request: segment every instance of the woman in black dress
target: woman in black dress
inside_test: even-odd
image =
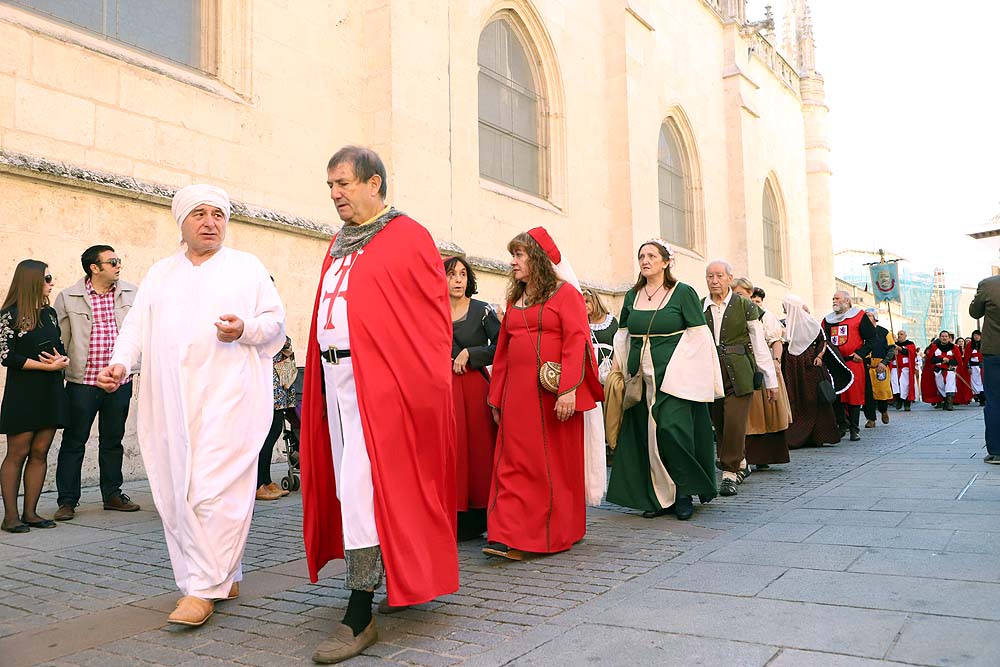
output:
[[[7,369],[6,384],[0,410],[0,432],[7,435],[7,453],[0,467],[0,484],[5,512],[1,529],[14,533],[28,532],[32,528],[53,528],[58,524],[37,515],[37,505],[46,473],[48,451],[57,429],[65,425],[67,408],[62,374],[68,363],[60,336],[56,312],[48,303],[54,281],[45,263],[35,260],[24,260],[18,264],[0,312],[0,362]],[[16,501],[23,473],[24,483],[24,512],[19,515]]]
[[[453,326],[453,360],[452,393],[456,415],[458,539],[474,539],[486,531],[486,509],[488,505],[497,428],[487,401],[490,377],[487,367],[493,363],[501,322],[489,304],[470,297],[477,292],[476,276],[464,257],[452,257],[445,260],[444,265],[448,280]]]

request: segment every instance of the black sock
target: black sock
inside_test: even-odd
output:
[[[354,636],[357,636],[368,626],[372,619],[372,607],[374,596],[374,592],[359,590],[352,590],[345,616],[342,623],[348,626],[352,629]]]

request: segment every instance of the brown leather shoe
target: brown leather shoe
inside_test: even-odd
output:
[[[385,598],[379,602],[377,610],[380,615],[390,615],[410,608],[410,605],[396,606],[391,606],[388,601],[388,598]]]
[[[119,493],[119,494],[109,499],[104,500],[103,507],[104,510],[109,510],[125,512],[134,512],[140,510],[140,506],[137,504],[132,502],[128,496],[123,493]]]
[[[184,596],[178,601],[176,609],[168,617],[168,623],[190,626],[202,626],[214,612],[214,604],[211,600],[207,600],[193,596]]]
[[[271,501],[279,499],[281,496],[280,492],[274,492],[266,485],[262,485],[256,489],[255,499],[261,501]]]
[[[320,643],[312,657],[313,661],[320,664],[331,664],[338,663],[361,654],[367,648],[375,643],[378,637],[374,617],[367,627],[360,634],[355,637],[350,627],[342,623],[338,625],[330,637]]]
[[[875,428],[877,423],[873,420],[867,420],[865,424],[865,428]]]
[[[888,412],[883,412],[881,415],[881,420],[883,424],[889,424],[889,416]]]
[[[230,590],[227,597],[224,599],[228,600],[232,600],[238,598],[240,593],[240,582],[234,582],[231,586]]]
[[[56,521],[71,521],[75,516],[75,508],[70,506],[60,505],[52,518]]]
[[[290,491],[282,489],[276,482],[272,482],[267,485],[267,488],[274,492],[280,493],[282,497],[289,495]]]

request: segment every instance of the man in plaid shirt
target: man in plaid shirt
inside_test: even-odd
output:
[[[109,364],[119,329],[135,298],[136,286],[119,279],[122,263],[111,246],[95,245],[85,251],[80,259],[86,276],[59,294],[55,302],[63,342],[70,360],[66,375],[70,412],[59,452],[56,473],[59,507],[53,518],[63,521],[72,520],[80,498],[82,463],[93,423],[98,416],[100,484],[104,509],[131,512],[141,509],[122,492],[123,439],[133,384],[128,380],[117,393],[107,393],[95,386],[98,373]]]

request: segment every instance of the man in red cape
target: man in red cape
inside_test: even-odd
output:
[[[907,338],[907,331],[899,330],[896,337],[897,352],[891,363],[890,377],[895,397],[895,408],[910,411],[912,402],[915,401],[916,373],[916,363],[917,349],[915,343]]]
[[[921,382],[921,390],[924,402],[941,407],[947,411],[952,410],[954,405],[964,405],[970,403],[972,394],[969,385],[968,370],[962,355],[962,351],[953,341],[949,331],[940,331],[938,338],[926,349]]]
[[[854,381],[848,390],[840,394],[840,405],[835,405],[842,436],[849,431],[851,441],[860,441],[860,411],[865,401],[866,371],[863,359],[870,353],[876,327],[861,309],[852,306],[851,294],[841,290],[836,292],[832,299],[833,311],[824,318],[822,325],[831,347],[837,350],[854,377]]]
[[[321,568],[331,559],[347,559],[346,586],[352,590],[344,620],[318,648],[312,659],[322,663],[340,662],[360,653],[378,639],[371,607],[374,589],[381,584],[383,567],[390,606],[414,605],[457,590],[459,584],[456,537],[455,432],[450,373],[452,328],[446,279],[436,246],[427,230],[406,215],[385,204],[385,169],[378,155],[369,149],[348,146],[335,153],[328,165],[328,186],[344,224],[326,255],[314,307],[305,374],[300,454],[305,545],[311,581],[316,581]]]

